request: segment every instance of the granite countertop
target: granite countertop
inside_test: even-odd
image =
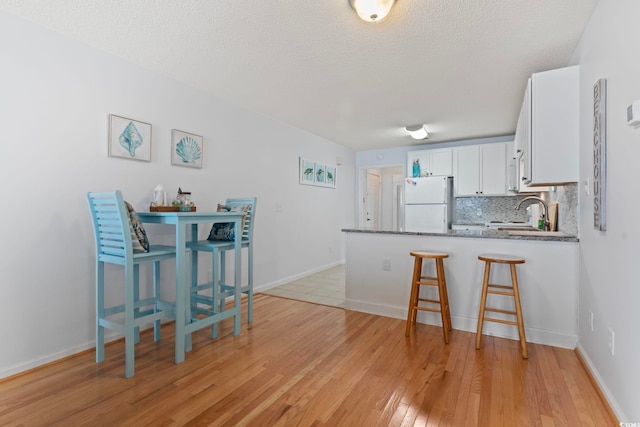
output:
[[[474,230],[450,230],[446,233],[405,232],[403,231],[390,231],[366,229],[342,229],[343,232],[396,235],[410,235],[423,236],[446,237],[483,238],[499,239],[520,240],[554,241],[563,242],[579,242],[579,237],[563,234],[550,235],[546,232],[540,232],[532,231],[526,235],[514,235],[507,231],[494,229]]]

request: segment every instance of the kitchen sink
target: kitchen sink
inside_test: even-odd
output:
[[[529,226],[517,226],[515,227],[498,227],[497,230],[502,231],[543,231]]]
[[[538,236],[561,237],[572,237],[565,233],[557,231],[545,231],[537,229],[524,230],[520,229],[521,230],[506,230],[510,236]]]

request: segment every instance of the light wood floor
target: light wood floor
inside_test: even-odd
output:
[[[474,334],[453,330],[449,345],[443,344],[441,328],[419,324],[409,339],[404,336],[404,321],[265,295],[256,295],[254,324],[249,328],[244,321],[241,335],[233,338],[231,321],[222,325],[219,340],[211,341],[207,329],[194,334],[194,348],[180,365],[173,364],[173,324],[163,326],[163,339],[155,344],[149,331],[143,333],[141,342],[136,348],[136,376],[124,380],[124,355],[122,341],[107,346],[105,363],[95,364],[93,351],[0,382],[0,425],[49,426],[160,426],[183,425],[274,426],[410,426],[414,425],[489,426],[615,426],[574,352],[529,343],[529,360],[521,359],[516,341],[484,337],[482,350],[475,351]]]

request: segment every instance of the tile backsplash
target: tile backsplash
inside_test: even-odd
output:
[[[549,202],[558,202],[558,230],[571,235],[578,235],[578,223],[577,218],[579,193],[578,192],[578,184],[576,183],[563,186],[558,186],[556,192],[549,192]]]
[[[453,222],[459,224],[483,224],[491,221],[508,222],[527,222],[526,204],[519,210],[514,209],[518,202],[531,194],[522,195],[487,197],[463,197],[455,198],[454,218]],[[578,235],[577,218],[577,205],[578,201],[577,184],[571,184],[564,186],[558,186],[555,191],[543,192],[537,194],[548,203],[553,202],[559,202],[558,217],[558,230],[573,235]]]
[[[518,202],[527,196],[519,196],[505,197],[501,196],[491,197],[461,197],[455,198],[454,223],[463,224],[467,224],[486,223],[491,221],[508,222],[512,222],[527,221],[527,214],[525,209],[516,210],[515,207]]]

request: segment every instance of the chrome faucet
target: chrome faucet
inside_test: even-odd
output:
[[[514,209],[519,210],[522,203],[528,200],[534,200],[538,202],[543,205],[543,210],[542,215],[544,223],[544,231],[548,231],[549,229],[548,212],[548,207],[544,200],[537,196],[528,196],[523,199],[517,203],[517,204]]]

